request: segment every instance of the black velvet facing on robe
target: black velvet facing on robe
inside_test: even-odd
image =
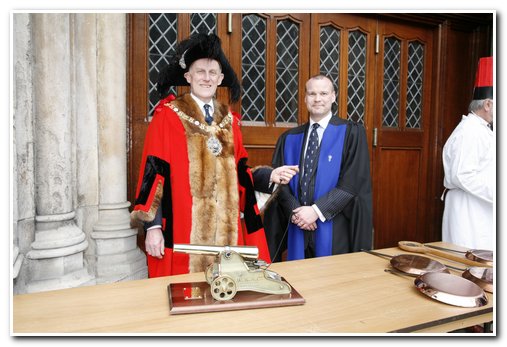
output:
[[[165,247],[169,248],[173,248],[173,229],[172,206],[171,186],[170,177],[170,165],[166,161],[154,156],[147,156],[146,161],[141,188],[135,202],[136,205],[144,205],[146,204],[154,183],[157,174],[164,177],[163,195],[155,219],[160,219],[160,215],[165,221],[165,227],[163,227],[163,234],[165,242]],[[164,225],[161,220],[156,220],[155,223]]]
[[[256,205],[256,201],[254,189],[251,178],[247,171],[248,167],[246,163],[248,159],[242,158],[238,164],[238,181],[241,186],[245,188],[245,200],[244,217],[247,233],[250,234],[255,232],[263,227],[261,216],[256,212],[254,206]]]

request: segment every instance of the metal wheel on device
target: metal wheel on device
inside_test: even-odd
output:
[[[229,300],[233,298],[237,291],[236,283],[232,277],[227,275],[222,275],[213,280],[211,284],[211,294],[214,299],[221,301]]]

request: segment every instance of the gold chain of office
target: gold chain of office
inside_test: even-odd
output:
[[[210,134],[207,143],[207,147],[213,155],[217,156],[221,154],[223,147],[221,143],[215,135],[217,130],[217,125],[208,125],[203,123],[188,115],[172,104],[167,102],[165,105],[169,107],[181,118],[196,126],[202,130]],[[231,113],[229,112],[218,126],[222,129],[232,122],[233,117]]]

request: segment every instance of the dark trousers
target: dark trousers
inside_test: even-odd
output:
[[[305,231],[305,258],[314,258],[315,256],[315,238],[314,240],[315,235],[315,231]]]

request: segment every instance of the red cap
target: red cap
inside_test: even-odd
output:
[[[493,57],[484,57],[479,60],[477,71],[475,83],[474,87],[473,100],[492,99],[493,97]]]

